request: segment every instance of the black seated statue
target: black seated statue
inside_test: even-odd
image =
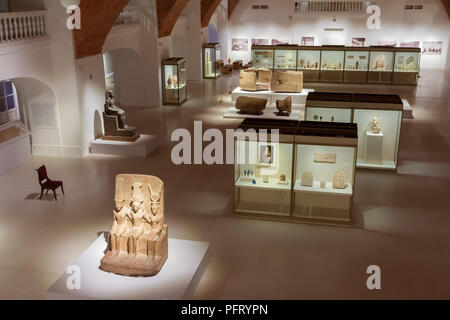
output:
[[[131,141],[136,141],[139,137],[136,128],[133,127],[126,124],[126,118],[125,111],[118,107],[114,103],[114,96],[111,91],[107,91],[105,95],[105,110],[103,114],[104,122],[104,139],[108,140]]]

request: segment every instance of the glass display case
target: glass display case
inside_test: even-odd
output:
[[[220,44],[216,43],[209,43],[203,45],[203,79],[216,79],[221,75],[221,71],[220,66],[222,62],[221,57],[221,50]]]
[[[275,52],[274,59],[274,69],[287,70],[296,70],[297,66],[297,53],[296,46],[276,46],[274,52]]]
[[[345,47],[343,46],[328,46],[326,47],[322,47],[321,59],[320,76],[320,81],[329,82],[343,82]]]
[[[395,48],[395,58],[394,67],[393,84],[417,84],[419,71],[421,48]]]
[[[246,119],[237,131],[248,134],[235,135],[235,140],[234,211],[239,214],[285,217],[290,218],[291,212],[292,168],[294,135],[298,126],[298,121],[285,121],[250,119]],[[275,139],[272,135],[274,128],[279,130],[279,138]],[[249,133],[252,130],[254,134]]]
[[[392,83],[393,70],[394,52],[394,47],[371,47],[370,58],[369,62],[368,83]]]
[[[297,70],[303,72],[304,81],[317,82],[320,78],[320,63],[321,53],[320,48],[316,47],[306,47],[306,46],[297,51]]]
[[[353,122],[358,124],[358,135],[359,139],[358,148],[357,167],[365,168],[384,169],[394,170],[397,168],[398,158],[399,143],[402,120],[403,102],[398,95],[354,94],[354,117]]]
[[[269,69],[273,69],[274,65],[274,50],[272,46],[264,45],[256,45],[252,46],[252,55],[253,67],[258,69],[260,68]]]
[[[344,82],[353,83],[366,83],[367,81],[369,62],[369,50],[365,51],[364,48],[347,47],[346,50],[345,59]]]
[[[354,193],[356,156],[358,143],[357,134],[357,128],[355,124],[319,122],[305,122],[300,123],[299,131],[295,138],[295,154],[294,167],[295,165],[293,196],[293,218],[311,222],[345,224],[350,224]]]
[[[162,62],[163,100],[163,104],[168,105],[180,105],[184,103],[187,99],[187,85],[186,78],[187,80],[186,60],[183,58],[175,58],[168,58]]]
[[[352,113],[353,95],[348,93],[339,93],[317,92],[310,92],[307,97],[305,108],[305,121],[331,122],[350,123],[352,122]]]

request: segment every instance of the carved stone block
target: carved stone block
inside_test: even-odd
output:
[[[302,92],[303,88],[303,73],[295,71],[274,71],[272,75],[271,84],[271,90],[274,92],[287,92],[298,93]]]
[[[335,172],[333,176],[333,180],[332,187],[336,189],[345,189],[346,187],[345,178],[345,174],[343,170],[339,170]]]
[[[257,75],[256,72],[250,69],[244,69],[246,70],[241,70],[239,80],[239,85],[242,90],[251,91],[255,91],[257,90],[256,83],[256,79]]]
[[[336,163],[336,154],[314,154],[314,162],[319,163],[330,163],[332,164]]]
[[[138,175],[117,175],[116,180],[116,188],[114,218],[113,226],[108,238],[108,250],[101,261],[100,270],[127,276],[142,276],[146,277],[158,274],[168,257],[168,228],[164,221],[164,189],[162,180],[152,176]]]
[[[263,110],[265,109],[267,103],[267,99],[256,98],[244,96],[241,96],[237,98],[236,103],[236,107],[239,111],[239,113],[244,114],[261,115]]]

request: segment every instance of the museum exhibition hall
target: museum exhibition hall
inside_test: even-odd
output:
[[[378,300],[450,299],[450,0],[4,0],[0,0],[0,300]]]

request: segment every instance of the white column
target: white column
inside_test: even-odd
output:
[[[186,58],[187,62],[188,74],[188,80],[192,81],[201,80],[202,78],[202,65],[201,61],[202,47],[201,22],[201,0],[190,0],[186,6],[185,11],[187,19],[187,27],[186,36],[188,45]]]

